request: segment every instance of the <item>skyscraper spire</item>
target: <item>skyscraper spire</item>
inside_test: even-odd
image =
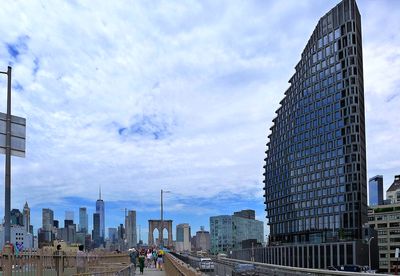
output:
[[[101,199],[101,186],[99,184],[99,199]]]

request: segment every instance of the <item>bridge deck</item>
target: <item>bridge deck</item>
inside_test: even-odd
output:
[[[144,274],[140,274],[139,268],[136,269],[136,273],[135,275],[153,276],[166,276],[166,274],[164,270],[162,271],[158,270],[154,268],[144,268]]]

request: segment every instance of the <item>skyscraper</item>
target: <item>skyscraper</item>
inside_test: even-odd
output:
[[[27,202],[26,202],[23,209],[23,224],[27,233],[30,233],[30,209]]]
[[[101,188],[99,188],[99,198],[96,202],[96,213],[98,213],[100,217],[100,237],[105,238],[105,215],[104,206],[104,202],[101,198]]]
[[[94,242],[96,247],[100,245],[101,241],[100,230],[100,214],[98,213],[94,213],[93,216],[93,224],[92,239]]]
[[[82,232],[86,234],[88,233],[88,216],[86,207],[80,207],[79,210],[79,232]]]
[[[54,214],[53,210],[47,208],[43,208],[42,211],[42,229],[46,231],[52,231],[53,228]]]
[[[125,218],[125,225],[126,233],[125,231],[127,243],[128,248],[136,247],[137,243],[137,239],[136,222],[136,211],[132,210],[129,210],[127,215]]]
[[[286,254],[289,265],[311,267],[337,265],[338,256],[344,259],[344,244],[332,244],[314,247],[309,245],[341,241],[354,241],[346,250],[348,259],[341,263],[360,263],[363,256],[355,256],[354,252],[367,255],[356,249],[355,241],[363,238],[362,226],[367,222],[367,199],[364,99],[361,27],[360,15],[355,0],[343,0],[320,19],[307,44],[295,68],[296,72],[289,80],[290,86],[287,90],[274,119],[269,138],[265,168],[265,200],[268,222],[270,228],[269,245],[288,245],[282,248],[282,254]],[[301,254],[300,262],[290,254],[294,249],[296,255]],[[319,256],[327,256],[327,262],[319,260]],[[329,250],[332,254],[318,254],[322,251]],[[301,242],[304,246],[297,247]],[[295,244],[296,248],[289,245]]]
[[[383,205],[383,177],[382,175],[378,175],[369,179],[369,206]]]
[[[178,224],[176,227],[176,249],[178,252],[189,251],[191,250],[191,229],[189,224],[188,223],[184,223],[182,224]]]

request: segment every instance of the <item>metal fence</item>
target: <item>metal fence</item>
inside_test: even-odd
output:
[[[24,251],[17,254],[5,251],[0,254],[0,275],[4,275],[9,276],[13,275],[40,276],[47,276],[58,275],[62,276],[79,275],[124,275],[122,276],[134,275],[134,270],[131,268],[128,254],[87,253],[83,255],[78,255],[71,253],[59,252],[55,253],[42,250],[36,251]]]

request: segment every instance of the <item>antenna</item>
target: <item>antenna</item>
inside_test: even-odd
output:
[[[101,185],[99,185],[99,199],[101,199]]]

